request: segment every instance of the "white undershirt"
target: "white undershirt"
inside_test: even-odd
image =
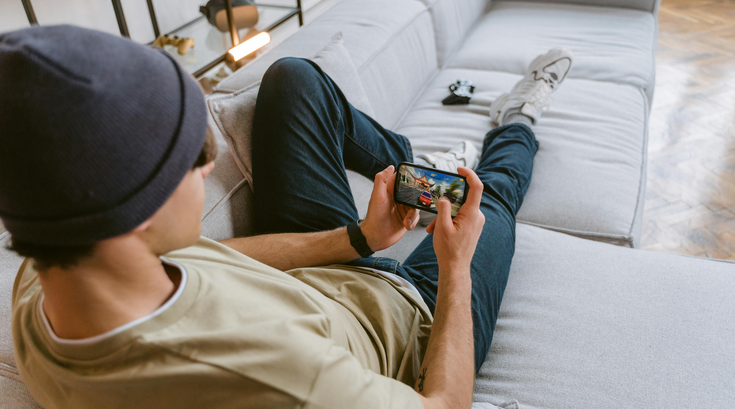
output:
[[[80,339],[64,339],[57,336],[51,327],[43,308],[44,294],[41,295],[38,306],[42,320],[48,333],[54,342],[65,345],[90,345],[112,337],[135,326],[154,318],[164,312],[174,304],[182,294],[187,283],[187,279],[188,275],[186,269],[180,264],[165,258],[166,257],[160,257],[163,262],[180,270],[181,274],[180,284],[174,294],[162,305],[157,309],[151,313],[122,325],[107,332],[91,337]]]

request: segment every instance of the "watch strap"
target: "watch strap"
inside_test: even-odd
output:
[[[366,239],[361,230],[359,224],[363,220],[357,220],[348,225],[347,229],[351,244],[362,258],[370,257],[375,252],[370,249],[367,243]]]

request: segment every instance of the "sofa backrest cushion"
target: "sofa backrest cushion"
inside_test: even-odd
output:
[[[321,15],[317,19],[301,28],[294,34],[221,82],[216,88],[216,92],[229,93],[237,91],[260,80],[269,66],[277,60],[286,56],[309,58],[324,46],[335,33],[342,32],[345,46],[349,52],[355,65],[358,70],[391,39],[400,30],[422,13],[426,13],[426,6],[415,0],[342,0]]]
[[[430,12],[434,26],[438,63],[439,67],[443,67],[446,62],[464,38],[469,30],[479,18],[483,16],[485,11],[490,5],[490,0],[466,0],[462,1],[454,0],[418,0],[426,5]]]
[[[374,112],[373,118],[386,128],[390,129],[397,125],[400,120],[427,83],[438,70],[432,21],[428,11],[424,10],[407,23],[367,61],[357,68]],[[352,44],[354,48],[367,48],[372,40],[367,36]]]
[[[651,12],[657,15],[660,3],[660,0],[534,0],[534,2],[553,3],[557,3],[574,4],[592,6],[608,7],[623,8],[639,10]],[[508,0],[511,1],[519,1],[517,0]]]
[[[387,127],[395,125],[427,81],[437,70],[436,48],[432,21],[425,4],[415,0],[343,0],[280,44],[220,83],[215,90],[220,93],[234,92],[260,80],[267,69],[274,61],[287,56],[310,58],[337,32],[343,32],[344,43],[365,86],[370,104],[375,112],[374,118]]]
[[[344,46],[343,36],[340,31],[331,38],[333,39],[311,58],[339,87],[349,102],[356,108],[369,116],[373,116],[374,112],[365,92],[363,85],[350,54]]]

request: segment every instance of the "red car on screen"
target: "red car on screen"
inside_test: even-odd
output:
[[[429,191],[423,191],[419,198],[419,203],[425,206],[430,206],[432,202],[432,197]]]

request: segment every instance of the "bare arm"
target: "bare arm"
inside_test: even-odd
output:
[[[254,259],[272,267],[285,271],[295,268],[344,263],[360,258],[360,256],[350,243],[346,227],[342,227],[335,230],[309,233],[291,233],[273,234],[225,240],[220,242]]]
[[[426,409],[470,408],[472,403],[472,394],[474,386],[474,353],[473,326],[471,310],[471,277],[470,272],[471,260],[484,224],[484,216],[479,209],[483,186],[478,177],[468,169],[460,168],[459,173],[465,176],[470,186],[468,198],[455,219],[451,218],[451,204],[443,197],[438,204],[439,215],[431,225],[426,228],[428,232],[433,233],[434,247],[439,265],[438,290],[434,321],[425,357],[415,387]]]
[[[472,403],[472,395],[474,384],[474,348],[471,309],[471,282],[468,271],[439,271],[439,279],[436,312],[428,347],[415,388],[420,395],[425,409],[446,408],[469,408]]]
[[[344,263],[360,258],[356,250],[352,247],[346,227],[341,227],[334,230],[308,233],[290,233],[272,234],[225,240],[221,243],[267,265],[285,271],[290,269]],[[392,197],[395,178],[393,165],[389,167],[375,176],[374,186],[365,220],[360,225],[361,231],[366,238],[368,245],[374,252],[390,247],[401,239],[406,231],[412,229],[418,221],[419,214],[415,209],[395,204]]]

